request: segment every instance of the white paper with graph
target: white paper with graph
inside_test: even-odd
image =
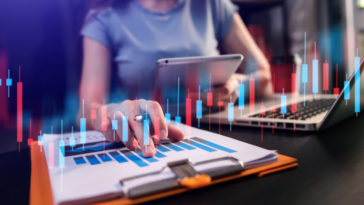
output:
[[[125,188],[120,185],[120,180],[125,178],[159,170],[169,162],[184,159],[188,159],[194,163],[210,159],[220,158],[226,156],[232,156],[243,162],[246,169],[271,163],[277,160],[277,155],[275,151],[265,149],[223,136],[209,132],[179,124],[178,126],[185,134],[184,140],[180,142],[164,142],[158,145],[155,157],[151,158],[144,158],[140,152],[129,151],[122,143],[112,143],[106,142],[102,133],[95,131],[88,131],[86,135],[86,143],[83,145],[79,143],[80,134],[75,132],[73,140],[71,134],[55,135],[45,134],[43,143],[46,156],[53,194],[54,199],[57,204],[61,202],[98,196],[103,194],[119,192]],[[174,175],[168,168],[161,173],[155,176],[146,177],[141,180],[134,180],[124,185],[130,188],[151,182],[174,177]],[[194,168],[199,171],[231,165],[232,161],[221,161],[197,166]],[[71,147],[70,142],[75,145]]]

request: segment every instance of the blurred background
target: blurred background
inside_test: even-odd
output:
[[[84,18],[92,0],[0,0],[0,77],[2,81],[0,88],[0,124],[1,130],[5,130],[0,145],[0,152],[12,151],[17,149],[16,134],[10,131],[15,129],[16,123],[16,88],[15,84],[19,79],[19,66],[21,66],[21,80],[24,84],[24,140],[36,138],[40,132],[57,132],[60,128],[60,119],[62,119],[65,127],[64,132],[70,131],[71,126],[77,127],[76,118],[78,107],[78,92],[81,72],[82,56],[82,48],[80,32]],[[290,88],[290,76],[293,66],[299,66],[302,62],[304,51],[304,32],[307,32],[307,57],[309,65],[314,53],[314,42],[317,41],[317,55],[320,62],[327,61],[330,65],[330,93],[335,85],[336,63],[338,67],[338,86],[341,90],[346,73],[351,74],[354,69],[354,57],[358,48],[359,56],[363,56],[364,40],[364,0],[233,0],[240,8],[239,12],[259,46],[268,58],[272,68],[272,72],[276,77],[275,91],[280,92],[283,87],[289,92]],[[10,88],[10,98],[5,83],[9,71],[14,84]],[[112,88],[117,93],[117,83],[112,82]],[[321,71],[319,79],[323,79]],[[249,65],[249,60],[244,63]]]

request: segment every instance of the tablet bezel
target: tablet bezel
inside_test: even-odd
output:
[[[204,76],[197,76],[199,77],[194,79],[197,80],[202,77],[209,78],[211,77],[212,81],[212,86],[222,85],[225,84],[232,74],[236,72],[244,58],[242,54],[228,54],[230,55],[210,56],[184,57],[172,58],[162,58],[157,61],[156,72],[156,79],[155,88],[162,88],[168,86],[177,86],[177,76],[181,76],[180,81],[181,85],[186,85],[188,80],[187,77],[183,77],[182,75],[186,75],[186,72],[195,74],[198,73],[203,73]],[[201,82],[193,82],[199,84]]]

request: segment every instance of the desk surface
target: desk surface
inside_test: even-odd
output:
[[[233,181],[153,202],[160,204],[202,204],[221,204],[222,200],[226,204],[241,204],[245,202],[251,204],[361,204],[364,200],[364,114],[357,118],[348,119],[339,125],[323,133],[299,133],[276,131],[273,135],[271,129],[265,129],[262,142],[260,138],[260,129],[234,127],[231,133],[227,127],[223,127],[221,134],[269,149],[276,149],[281,153],[298,158],[300,167],[261,178],[252,177]],[[29,150],[24,150],[20,153],[14,152],[0,154],[1,167],[0,176],[1,197],[10,200],[26,205],[29,195],[29,183],[30,171]],[[212,131],[218,131],[217,127]]]

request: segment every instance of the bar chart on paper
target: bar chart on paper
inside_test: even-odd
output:
[[[230,161],[222,163],[214,163],[213,160],[229,157],[235,158],[247,168],[274,162],[277,158],[275,151],[263,149],[249,144],[216,134],[191,127],[178,123],[179,129],[185,133],[185,138],[179,142],[163,141],[156,144],[156,152],[154,156],[147,158],[143,156],[140,148],[134,151],[130,150],[121,143],[115,143],[107,142],[103,134],[97,131],[86,131],[86,143],[81,143],[81,133],[57,135],[44,134],[44,148],[50,175],[52,188],[56,202],[85,198],[104,193],[114,193],[122,190],[122,186],[119,182],[124,178],[137,176],[143,174],[157,171],[164,168],[168,163],[187,159],[194,163],[208,160],[213,163],[195,168],[198,170],[202,170],[214,169],[237,163],[236,161]],[[151,181],[165,179],[175,176],[169,171],[164,169],[166,172],[157,176],[147,179]],[[191,131],[188,136],[187,128]],[[134,186],[133,183],[127,186]]]
[[[233,153],[237,151],[235,150],[198,137],[191,137],[193,138],[183,140],[178,142],[170,142],[166,141],[156,145],[156,153],[154,157],[149,158],[145,158],[140,150],[132,151],[128,150],[122,143],[111,143],[103,140],[101,141],[91,142],[84,144],[79,144],[73,147],[69,146],[65,146],[65,158],[71,158],[74,164],[68,164],[72,166],[77,165],[81,166],[90,165],[92,166],[97,165],[101,165],[105,163],[113,162],[118,163],[133,164],[139,167],[146,167],[153,163],[160,162],[162,159],[177,153],[185,155],[188,152],[200,150],[206,154],[218,151],[228,153]],[[98,138],[96,135],[94,138]]]
[[[55,161],[63,157],[62,161],[65,161],[65,168],[74,168],[88,166],[96,167],[111,164],[114,166],[119,166],[137,169],[159,166],[171,160],[185,159],[186,158],[199,160],[225,156],[237,153],[240,149],[233,143],[226,143],[223,141],[219,142],[214,139],[207,138],[204,136],[192,135],[178,142],[162,141],[155,145],[156,147],[156,153],[154,157],[144,157],[140,149],[139,148],[133,151],[128,149],[122,142],[114,143],[106,141],[105,138],[101,132],[93,131],[88,131],[86,138],[87,143],[83,144],[81,141],[82,135],[81,133],[74,133],[71,138],[71,135],[64,134],[64,141],[65,145],[62,152],[65,155],[56,157],[54,153],[49,153],[48,160]],[[70,144],[71,139],[76,141],[76,144]],[[54,159],[49,159],[50,157],[54,157]],[[47,142],[45,142],[45,146],[47,146]]]

